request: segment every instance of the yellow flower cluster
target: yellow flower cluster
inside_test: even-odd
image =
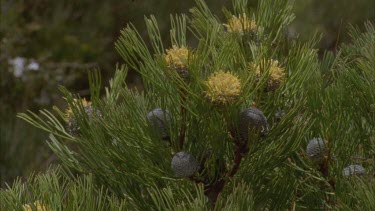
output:
[[[53,209],[50,209],[50,207],[44,204],[39,201],[35,201],[34,203],[34,207],[35,207],[37,211],[50,211]],[[32,206],[28,204],[27,204],[23,206],[24,210],[25,211],[33,211]]]
[[[91,102],[86,100],[87,99],[82,98],[84,99],[81,99],[81,101],[84,108],[85,106],[85,108],[89,106],[91,106]],[[66,117],[68,118],[72,116],[73,114],[72,108],[70,106],[66,111]],[[78,100],[76,99],[74,99],[74,101],[76,104]]]
[[[212,103],[217,104],[225,105],[233,103],[237,100],[241,93],[241,84],[239,78],[229,72],[225,72],[221,70],[220,71],[215,73],[209,77],[207,81],[205,83],[207,87],[206,96]]]
[[[270,63],[269,76],[267,87],[268,90],[273,91],[271,90],[276,90],[284,80],[285,78],[285,70],[281,67],[278,65],[278,61],[276,60],[270,60],[269,63]],[[261,76],[260,68],[259,66],[255,66],[255,72],[258,78],[259,77]]]
[[[248,19],[246,16],[246,14],[243,14],[238,17],[233,15],[231,19],[228,22],[228,24],[224,24],[224,25],[227,29],[228,32],[234,33],[238,33],[242,34],[247,31],[256,31],[257,27],[256,22],[253,20]]]
[[[169,67],[182,68],[186,68],[186,66],[188,58],[189,51],[188,50],[186,47],[182,47],[180,48],[174,45],[171,49],[166,50],[167,54],[165,57],[167,63]]]

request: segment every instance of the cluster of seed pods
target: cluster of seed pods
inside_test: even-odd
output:
[[[317,163],[319,163],[323,162],[328,152],[328,150],[326,146],[326,142],[321,138],[312,138],[309,142],[306,148],[306,153],[309,158],[313,161]],[[356,164],[351,164],[343,169],[341,174],[345,177],[356,175],[357,176],[361,176],[365,175],[366,172],[364,167],[360,165]]]
[[[254,107],[245,109],[240,112],[238,126],[239,124],[239,137],[242,141],[248,138],[250,132],[260,132],[260,135],[263,136],[267,134],[269,130],[269,128],[266,117],[264,115],[259,109]],[[188,152],[180,151],[175,154],[172,159],[171,164],[172,169],[177,177],[190,177],[194,175],[199,169],[199,163],[195,157]],[[169,139],[170,122],[171,120],[170,114],[168,110],[164,110],[160,108],[156,108],[148,113],[147,118],[150,125],[153,129],[159,136],[163,140]]]

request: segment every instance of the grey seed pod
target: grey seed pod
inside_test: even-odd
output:
[[[325,142],[323,139],[319,138],[314,138],[309,141],[309,142],[306,149],[306,152],[309,158],[314,161],[322,161],[324,157],[326,151]]]
[[[260,130],[262,136],[266,135],[267,134],[269,130],[269,126],[267,122],[267,120],[263,113],[258,109],[254,107],[253,108],[249,108],[244,110],[240,112],[239,128],[239,132],[242,139],[247,139],[249,134],[248,134],[250,129],[251,130],[255,129]]]
[[[150,112],[148,113],[147,118],[149,122],[151,127],[156,130],[162,139],[165,140],[169,139],[169,135],[170,119],[169,111],[167,109],[165,112],[160,108],[155,108]]]
[[[80,128],[77,121],[76,117],[72,114],[71,114],[68,119],[68,126],[67,126],[69,134],[74,135],[78,134],[80,129]],[[97,117],[102,117],[102,113],[97,109],[95,108],[91,105],[88,105],[84,107],[84,109],[89,118],[90,121],[94,115],[99,116]]]
[[[361,166],[361,165],[353,164],[355,165],[350,165],[344,168],[342,172],[343,176],[347,177],[350,176],[355,175],[360,176],[364,176],[366,172],[364,167]]]
[[[172,159],[171,165],[172,169],[177,177],[188,177],[192,176],[195,172],[197,172],[199,168],[199,164],[197,160],[190,154],[186,152],[177,152]]]

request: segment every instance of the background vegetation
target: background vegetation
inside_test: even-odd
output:
[[[120,56],[115,52],[114,41],[120,36],[120,30],[125,27],[128,22],[132,22],[139,30],[142,36],[146,36],[146,31],[144,23],[144,15],[154,14],[159,23],[162,37],[167,38],[170,13],[188,13],[188,9],[194,5],[194,1],[150,0],[123,1],[119,0],[99,0],[94,2],[87,0],[48,1],[44,0],[27,1],[1,0],[1,21],[0,36],[1,40],[0,69],[0,175],[1,187],[6,182],[11,183],[15,177],[28,175],[34,171],[45,170],[49,164],[55,161],[55,157],[45,144],[46,134],[17,119],[15,115],[28,109],[35,111],[42,108],[49,108],[56,104],[62,106],[62,97],[58,90],[58,85],[64,85],[71,91],[89,99],[87,69],[96,67],[101,69],[104,83],[112,76],[117,62],[121,63]],[[318,1],[309,0],[296,2],[295,13],[297,17],[295,21],[288,31],[291,36],[310,37],[316,30],[325,34],[318,47],[321,51],[330,50],[335,51],[339,43],[348,39],[347,26],[351,23],[362,27],[365,20],[375,21],[375,2],[371,0],[348,1],[344,0],[334,0]],[[208,0],[207,3],[212,11],[220,11],[223,5],[230,5],[230,1]],[[142,89],[141,81],[135,73],[130,72],[127,79],[129,86]],[[24,59],[22,74],[16,73],[15,58]],[[39,68],[29,68],[32,63],[38,64]],[[251,1],[255,6],[257,1]]]

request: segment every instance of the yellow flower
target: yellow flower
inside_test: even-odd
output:
[[[35,207],[37,211],[50,211],[53,209],[50,209],[50,207],[44,204],[39,201],[35,201],[33,205],[35,206],[32,206],[28,204],[27,204],[23,206],[24,210],[25,211],[33,211],[33,207]]]
[[[269,77],[267,87],[268,90],[272,91],[277,89],[284,80],[285,78],[285,72],[284,68],[280,67],[277,60],[269,60],[270,67],[269,72]],[[260,68],[261,67],[253,65],[255,66],[255,72],[258,78],[259,77],[261,76]]]
[[[69,107],[66,111],[65,116],[65,120],[67,124],[67,128],[69,133],[72,135],[74,135],[78,133],[80,129],[78,122],[75,116],[74,115],[72,108],[69,106]],[[92,107],[91,102],[86,100],[87,99],[81,99],[82,107],[83,105],[84,110],[89,117],[90,119],[94,114],[100,116],[101,116],[101,112],[97,109]],[[74,104],[76,107],[78,103],[78,99],[74,99]]]
[[[224,24],[224,25],[227,29],[228,32],[234,33],[238,33],[242,34],[247,31],[256,31],[257,27],[256,22],[247,18],[245,13],[238,17],[233,15],[231,19],[228,22],[228,24]]]
[[[221,70],[220,71],[215,73],[209,77],[207,81],[205,83],[207,87],[206,96],[212,103],[216,104],[220,104],[224,105],[233,103],[237,100],[241,93],[241,84],[239,78],[229,72],[225,72]]]
[[[171,49],[165,50],[167,51],[167,55],[165,57],[167,63],[169,67],[182,68],[186,68],[186,66],[188,58],[189,51],[188,50],[186,47],[182,47],[180,48],[174,45]]]
[[[81,99],[82,104],[85,109],[86,107],[91,106],[91,102],[86,100],[84,97],[83,99]],[[70,106],[66,111],[66,115],[67,119],[71,117],[72,117],[73,113],[72,109]],[[74,103],[77,103],[78,100],[76,99],[74,99]]]

